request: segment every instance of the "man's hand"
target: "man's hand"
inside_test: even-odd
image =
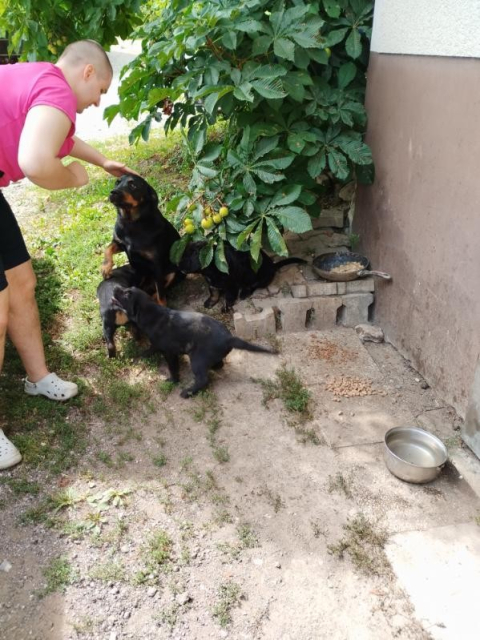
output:
[[[103,164],[103,169],[115,177],[120,177],[125,174],[130,173],[135,175],[139,175],[139,174],[122,163],[107,159],[106,158]]]

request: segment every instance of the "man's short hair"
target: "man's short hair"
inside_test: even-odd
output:
[[[93,40],[87,39],[71,43],[65,48],[58,61],[64,60],[73,66],[80,64],[92,64],[99,67],[98,72],[107,75],[113,75],[113,71],[111,63],[106,53],[100,44]]]

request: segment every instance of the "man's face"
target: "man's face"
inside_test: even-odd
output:
[[[77,97],[77,113],[81,113],[87,108],[93,105],[98,107],[100,104],[101,96],[107,93],[111,83],[112,77],[110,73],[100,74],[93,65],[87,65],[84,70],[82,81]]]

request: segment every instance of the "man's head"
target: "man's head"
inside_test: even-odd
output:
[[[57,65],[62,71],[77,98],[77,113],[81,113],[91,105],[99,106],[101,96],[107,92],[112,80],[113,72],[111,64],[106,53],[98,43],[92,40],[82,40],[68,45],[58,60]]]

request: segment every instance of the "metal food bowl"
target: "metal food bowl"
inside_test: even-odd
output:
[[[446,447],[437,437],[422,429],[413,427],[396,427],[391,429],[385,434],[384,445],[384,454],[386,465],[391,473],[402,480],[413,483],[426,483],[435,479],[447,461],[448,455]]]

